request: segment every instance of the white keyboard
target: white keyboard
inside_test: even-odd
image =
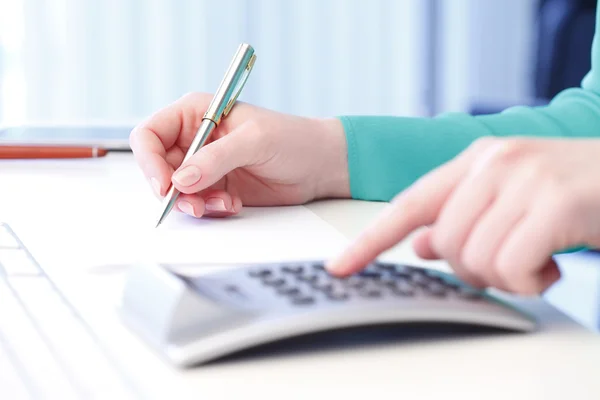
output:
[[[8,225],[0,223],[0,398],[13,400],[24,399],[133,399],[140,398],[128,379],[111,358],[77,312],[55,286]]]

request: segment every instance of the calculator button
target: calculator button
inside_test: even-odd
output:
[[[396,278],[392,276],[383,276],[376,282],[380,285],[384,287],[392,287],[398,284],[399,280]]]
[[[435,283],[427,286],[424,289],[427,293],[436,297],[442,297],[447,295],[447,292],[445,287],[439,284]]]
[[[282,295],[292,296],[296,296],[300,294],[301,292],[299,288],[295,287],[281,287],[277,289],[277,293],[281,294]]]
[[[429,279],[425,274],[418,272],[420,273],[416,273],[412,274],[411,279],[412,283],[418,286],[425,287],[429,284]]]
[[[331,291],[328,293],[327,294],[327,298],[331,299],[332,300],[345,300],[349,298],[349,294],[348,293],[343,291],[339,291],[335,290],[336,291]]]
[[[428,273],[425,275],[427,275],[430,281],[441,285],[447,285],[447,283],[443,278],[438,275],[432,273]]]
[[[389,263],[377,263],[376,266],[379,270],[386,271],[391,271],[395,270],[396,266],[395,264]]]
[[[360,290],[359,292],[360,297],[375,298],[381,297],[382,294],[381,291],[374,289],[368,289],[366,290]]]
[[[284,286],[286,282],[285,279],[281,278],[273,277],[275,278],[271,278],[265,279],[264,278],[263,283],[269,286],[278,287]]]
[[[359,272],[358,275],[358,276],[366,278],[379,278],[381,277],[381,273],[377,271],[369,270],[365,270],[367,269],[364,270]]]
[[[287,273],[296,274],[300,274],[305,271],[304,270],[303,266],[297,265],[290,265],[282,267],[282,271]]]
[[[317,290],[326,291],[330,290],[333,288],[333,284],[329,282],[321,281],[317,281],[312,284],[312,287]]]
[[[296,305],[306,305],[314,303],[314,298],[309,296],[298,296],[292,298],[292,303]]]
[[[315,274],[312,274],[308,275],[301,275],[297,277],[297,279],[304,282],[313,283],[317,281],[318,280],[318,276]]]
[[[406,297],[408,296],[412,296],[415,294],[415,290],[411,287],[408,285],[401,284],[403,285],[397,285],[391,288],[391,291],[394,295]]]
[[[252,270],[248,273],[251,277],[255,277],[264,278],[272,275],[273,273],[270,269],[262,268],[258,269]]]
[[[366,285],[366,281],[357,276],[350,276],[343,281],[345,285],[351,287],[356,288],[360,288],[365,286]]]
[[[409,279],[413,276],[412,275],[410,271],[408,269],[401,267],[402,268],[398,268],[392,271],[390,271],[390,275],[398,278]]]
[[[317,271],[326,271],[325,268],[325,266],[321,263],[316,263],[318,264],[313,264],[313,269]]]

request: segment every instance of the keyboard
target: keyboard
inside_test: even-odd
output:
[[[396,263],[374,262],[362,271],[349,277],[338,278],[325,271],[323,260],[309,261],[290,261],[257,265],[177,265],[161,264],[141,265],[131,268],[123,293],[120,314],[125,324],[159,354],[175,366],[186,368],[200,365],[248,350],[255,350],[263,345],[276,344],[286,340],[324,332],[341,331],[363,327],[404,326],[409,329],[420,323],[431,326],[437,323],[442,330],[449,327],[483,328],[498,332],[527,333],[535,330],[537,325],[533,317],[485,291],[476,290],[461,282],[453,275],[430,269]]]
[[[137,390],[106,349],[71,304],[50,279],[8,224],[0,224],[0,398],[13,400],[24,399],[132,399],[139,398]]]

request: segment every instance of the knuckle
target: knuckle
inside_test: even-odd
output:
[[[497,165],[504,166],[508,164],[512,163],[520,159],[524,155],[525,151],[524,145],[522,141],[517,139],[510,139],[497,143],[497,147],[494,152],[490,157],[490,163],[493,165]]]

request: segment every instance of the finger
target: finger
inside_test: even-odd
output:
[[[556,262],[551,258],[550,258],[541,271],[539,275],[540,281],[540,286],[543,292],[560,280],[561,276],[561,272]]]
[[[463,247],[473,227],[490,206],[496,197],[500,174],[496,171],[487,171],[476,176],[470,175],[460,182],[442,207],[432,235],[432,242],[435,252],[451,262],[461,262],[460,258]]]
[[[531,192],[530,188],[531,184],[528,179],[523,179],[517,184],[507,187],[483,216],[479,220],[471,232],[465,244],[460,258],[465,266],[471,270],[485,269],[487,273],[487,280],[490,285],[502,290],[509,290],[508,284],[498,272],[498,265],[496,265],[497,255],[503,243],[511,232],[519,223],[525,215],[525,211],[528,206],[527,194]]]
[[[208,106],[210,99],[209,95],[199,94],[193,94],[185,96],[151,116],[148,120],[140,124],[131,132],[129,141],[134,157],[146,177],[152,182],[159,182],[161,195],[165,193],[170,180],[168,165],[165,159],[167,150],[173,146],[178,139],[182,138],[191,140],[200,122],[201,115]]]
[[[165,158],[166,162],[170,166],[171,170],[171,175],[181,164],[184,158],[185,154],[183,150],[180,147],[176,146],[167,150]]]
[[[178,198],[176,204],[176,209],[188,215],[196,218],[200,218],[204,214],[205,210],[205,204],[204,200],[200,195],[192,194],[181,194]]]
[[[435,251],[431,244],[432,232],[432,228],[427,228],[422,231],[416,234],[413,240],[413,248],[417,256],[423,259],[428,260],[436,260],[441,258]]]
[[[415,251],[418,256],[426,260],[437,260],[442,258],[434,249],[432,244],[433,228],[428,228],[416,235],[413,242],[413,246]],[[460,279],[474,287],[483,288],[487,285],[477,276],[469,272],[467,268],[455,261],[449,263],[452,269]]]
[[[192,193],[200,191],[212,185],[223,178],[226,174],[239,167],[251,165],[259,160],[267,145],[257,124],[253,121],[248,121],[230,133],[202,148],[179,167],[173,175],[172,180],[176,188],[183,193]]]
[[[213,189],[201,193],[191,194],[181,194],[177,202],[177,206],[179,210],[189,215],[197,218],[204,217],[224,217],[234,215],[241,211],[241,201],[238,196],[233,196],[226,191]]]
[[[503,243],[495,261],[498,272],[510,290],[520,294],[538,294],[545,289],[544,284],[539,277],[540,271],[545,267],[555,248],[555,235],[563,229],[559,221],[552,213],[557,209],[540,204],[522,218]]]
[[[441,208],[465,170],[465,163],[461,158],[442,166],[427,175],[406,191],[395,198],[386,211],[379,216],[342,254],[335,259],[327,263],[327,268],[332,274],[343,275],[351,274],[363,268],[371,262],[380,254],[393,246],[417,228],[433,223],[436,219]]]

